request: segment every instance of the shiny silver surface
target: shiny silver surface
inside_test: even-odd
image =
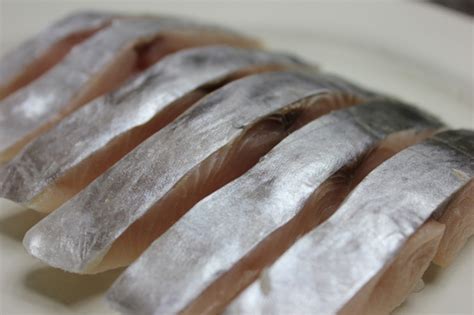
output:
[[[127,314],[178,314],[224,273],[235,267],[236,263],[245,258],[261,242],[287,223],[298,214],[312,193],[327,179],[343,167],[360,159],[381,139],[391,133],[407,129],[439,128],[441,124],[436,120],[414,108],[398,103],[387,101],[377,101],[330,113],[316,120],[290,135],[274,148],[257,164],[245,174],[199,202],[161,237],[154,242],[147,250],[116,282],[107,296],[114,307]],[[216,305],[208,304],[210,314]],[[251,274],[253,270],[242,271]]]
[[[179,118],[146,140],[68,202],[38,223],[25,236],[24,245],[31,254],[53,266],[74,272],[84,272],[94,266],[103,256],[111,245],[125,230],[129,226],[146,212],[171,189],[182,177],[217,150],[230,143],[242,133],[243,129],[262,117],[279,110],[292,103],[310,96],[326,98],[328,94],[343,94],[358,95],[359,99],[371,94],[350,85],[340,79],[328,76],[303,74],[292,72],[276,72],[251,76],[232,82],[205,97]]]
[[[379,272],[392,261],[403,245],[418,228],[439,209],[443,206],[448,199],[474,176],[474,132],[465,130],[443,132],[426,141],[404,150],[385,162],[371,173],[356,187],[343,204],[331,218],[298,241],[268,269],[230,305],[227,314],[284,314],[296,312],[303,314],[336,314],[367,283]]]
[[[26,87],[9,96],[0,102],[0,151],[5,150],[36,130],[54,119],[69,105],[69,101],[80,93],[82,87],[97,75],[106,66],[113,61],[119,52],[132,48],[134,44],[140,41],[154,38],[163,32],[175,30],[211,31],[222,32],[219,28],[198,24],[191,21],[165,17],[157,18],[134,18],[114,20],[110,26],[97,33],[81,44],[74,47],[63,60],[49,71]],[[235,33],[228,33],[233,37]]]
[[[168,56],[135,78],[126,83],[119,89],[84,106],[64,119],[55,127],[34,141],[18,156],[0,170],[0,197],[26,204],[49,185],[80,163],[89,158],[113,140],[137,127],[146,123],[159,113],[169,108],[172,103],[195,89],[208,83],[217,81],[239,70],[253,66],[276,65],[292,67],[304,64],[292,57],[260,51],[234,48],[223,46],[211,46],[184,50]]]
[[[0,86],[5,86],[27,67],[32,61],[44,55],[51,46],[63,39],[75,33],[98,28],[104,25],[112,19],[116,15],[108,13],[87,11],[85,12],[79,12],[66,17],[58,21],[33,37],[24,42],[1,58],[0,61]]]

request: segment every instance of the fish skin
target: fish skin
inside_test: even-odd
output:
[[[183,50],[166,57],[116,90],[85,105],[64,119],[57,125],[31,143],[14,159],[0,170],[0,197],[28,206],[31,201],[57,179],[104,147],[108,143],[136,127],[145,124],[175,101],[199,87],[229,75],[239,70],[252,66],[277,65],[288,67],[304,66],[303,62],[291,56],[225,46],[210,46]]]
[[[180,314],[217,279],[251,253],[261,242],[286,224],[300,212],[311,194],[340,169],[359,160],[366,154],[382,139],[392,133],[408,129],[423,130],[427,128],[437,129],[443,125],[439,121],[413,107],[390,101],[375,101],[330,113],[308,124],[290,135],[276,146],[245,174],[199,202],[164,234],[152,244],[142,256],[120,277],[109,291],[108,299],[115,308],[126,314]],[[209,305],[209,314],[214,313],[224,305]],[[248,263],[254,268],[254,263]]]
[[[325,96],[329,91],[350,92],[361,97],[374,95],[352,86],[338,78],[290,72],[274,72],[250,76],[230,83],[205,97],[176,120],[150,137],[69,201],[49,215],[28,231],[24,239],[24,245],[29,253],[54,267],[78,273],[85,272],[100,260],[111,245],[130,225],[142,216],[176,184],[189,171],[219,149],[234,140],[249,126],[261,117],[271,114],[298,100],[317,95]]]
[[[438,222],[433,219],[429,219],[407,240],[395,258],[383,272],[375,277],[354,297],[350,303],[352,309],[358,309],[357,314],[371,315],[390,314],[395,309],[402,304],[408,295],[413,292],[418,292],[424,284],[422,278],[423,275],[429,266],[439,247],[440,242],[444,235],[446,226]]]
[[[0,88],[11,82],[13,78],[23,71],[32,61],[40,57],[53,45],[63,39],[75,33],[91,29],[95,29],[106,25],[109,21],[118,16],[117,14],[92,11],[84,11],[72,14],[58,21],[45,29],[35,36],[24,42],[1,58],[0,63]]]
[[[118,52],[130,47],[140,41],[154,38],[160,34],[168,31],[187,30],[203,31],[208,30],[227,33],[232,36],[239,36],[234,33],[217,27],[196,23],[192,21],[166,17],[151,18],[151,17],[131,18],[114,20],[110,26],[100,31],[80,45],[75,46],[63,60],[42,76],[27,86],[1,101],[0,106],[0,152],[6,152],[27,136],[43,127],[48,123],[57,119],[61,112],[67,111],[67,107],[74,96],[78,94],[85,85],[107,65],[113,61]],[[0,163],[4,162],[0,157]]]
[[[289,311],[308,312],[322,314],[356,314],[356,310],[345,309],[346,304],[355,296],[360,289],[394,260],[398,252],[423,223],[444,206],[447,200],[467,183],[474,175],[474,132],[466,130],[455,130],[442,132],[419,144],[407,148],[385,162],[371,173],[356,187],[343,204],[330,219],[303,237],[264,272],[264,276],[247,288],[229,307],[226,314],[244,314],[251,310],[253,314],[285,314]],[[468,175],[465,179],[453,173],[453,169],[461,171]],[[263,284],[271,289],[265,291],[261,289]]]
[[[474,234],[474,205],[474,179],[470,179],[472,180],[460,190],[450,201],[446,206],[444,212],[437,215],[436,220],[446,226],[445,232],[442,239],[435,257],[432,262],[444,268],[448,267],[455,259],[466,243]],[[465,174],[457,173],[460,176],[465,176]]]

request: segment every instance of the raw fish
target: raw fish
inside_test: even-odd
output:
[[[474,177],[474,132],[465,130],[443,131],[423,142],[407,148],[383,163],[366,177],[351,193],[334,215],[324,223],[301,238],[271,266],[263,272],[261,277],[243,292],[230,306],[231,312],[245,314],[251,310],[252,314],[286,314],[290,312],[332,314],[365,314],[364,308],[382,273],[399,257],[410,238],[432,217],[452,210],[443,206]],[[426,259],[411,265],[406,272],[418,272],[426,267]],[[386,306],[398,304],[402,298],[397,297],[398,301],[390,302]],[[404,286],[403,281],[396,286]],[[438,237],[433,233],[431,239]]]
[[[182,218],[150,246],[147,250],[123,275],[112,288],[109,297],[118,310],[127,314],[217,314],[241,290],[257,277],[262,268],[271,263],[301,235],[330,216],[350,190],[352,178],[360,178],[377,165],[374,161],[381,162],[380,155],[386,158],[388,152],[395,153],[399,148],[397,142],[403,141],[407,145],[424,138],[442,125],[429,115],[407,105],[390,101],[376,101],[331,113],[316,120],[290,135],[274,148],[256,165],[248,172],[198,203]],[[360,162],[365,158],[372,162],[370,166]],[[373,150],[374,157],[366,155]]]
[[[91,36],[99,30],[107,26],[116,15],[108,13],[96,12],[91,11],[89,12],[79,12],[66,17],[55,23],[28,40],[22,43],[16,48],[12,50],[0,59],[0,100],[37,78],[56,64],[76,45]]]
[[[29,142],[59,122],[62,118],[93,99],[120,86],[128,78],[152,64],[165,55],[186,47],[220,43],[246,47],[258,45],[255,41],[218,28],[173,18],[131,18],[114,20],[111,25],[73,48],[68,55],[50,70],[32,83],[1,101],[0,108],[0,164],[9,160],[14,156]]]
[[[127,265],[142,253],[150,243],[160,235],[199,200],[245,172],[276,144],[294,130],[315,118],[335,109],[359,103],[375,96],[336,77],[325,75],[307,74],[295,72],[274,72],[250,76],[230,83],[205,97],[176,120],[151,136],[83,190],[32,228],[25,236],[24,245],[30,253],[52,266],[79,273],[89,273]]]
[[[310,67],[293,57],[260,51],[218,46],[208,46],[188,49],[169,55],[117,90],[82,107],[67,117],[54,127],[27,146],[24,151],[0,170],[0,196],[42,212],[50,212],[69,199],[141,142],[173,120],[201,97],[235,79],[253,73],[288,68]]]

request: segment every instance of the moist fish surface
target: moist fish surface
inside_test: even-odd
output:
[[[437,252],[433,260],[434,263],[443,267],[449,266],[463,247],[467,241],[474,233],[474,180],[471,179],[469,183],[450,201],[446,208],[448,210],[443,212],[436,220],[445,225],[446,229],[442,238]],[[460,172],[458,176],[464,176]]]
[[[32,83],[1,101],[0,108],[0,164],[8,161],[30,141],[50,128],[65,116],[96,97],[120,86],[125,80],[169,53],[186,47],[220,43],[246,47],[258,45],[255,41],[220,28],[169,17],[148,18],[133,18],[114,20],[110,26],[98,32],[80,45],[75,46],[65,58],[50,70]]]
[[[253,75],[230,83],[205,97],[177,119],[147,139],[83,190],[32,228],[25,236],[24,245],[30,253],[52,266],[79,273],[94,272],[130,264],[157,237],[161,234],[191,207],[202,198],[243,173],[256,163],[260,157],[290,132],[312,119],[334,109],[361,102],[375,95],[333,76],[310,74],[287,71]]]
[[[311,67],[293,57],[260,51],[220,46],[208,46],[184,50],[170,55],[125,84],[116,91],[95,100],[79,109],[27,146],[24,151],[0,170],[0,196],[42,212],[49,212],[56,208],[88,184],[141,142],[167,124],[193,104],[196,100],[229,81],[251,73],[286,68]]]
[[[377,276],[372,280],[359,292],[354,300],[356,303],[355,307],[360,308],[359,314],[370,315],[390,314],[394,309],[400,305],[411,292],[417,290],[424,285],[421,278],[431,262],[437,251],[445,230],[445,225],[434,220],[430,219],[410,237],[401,249],[393,261],[380,276]]]
[[[423,142],[412,146],[402,151],[382,164],[369,174],[351,193],[334,215],[324,223],[301,238],[272,265],[230,305],[229,313],[245,314],[250,311],[254,314],[286,314],[290,312],[332,314],[364,314],[363,310],[368,294],[360,294],[371,290],[384,270],[390,266],[407,242],[429,218],[439,216],[440,212],[453,210],[444,208],[448,200],[474,177],[474,132],[465,130],[443,131]]]
[[[89,11],[75,13],[64,18],[43,30],[38,34],[22,43],[17,47],[9,52],[0,59],[0,100],[7,96],[16,90],[26,85],[38,77],[49,69],[62,59],[70,50],[75,45],[83,41],[105,26],[107,26],[116,15],[109,13]]]
[[[275,147],[248,172],[199,202],[165,233],[152,244],[146,251],[117,281],[108,295],[113,306],[126,314],[215,314],[222,310],[226,303],[256,277],[261,269],[273,261],[305,231],[326,219],[342,200],[351,184],[352,174],[358,165],[364,168],[363,172],[370,171],[361,161],[371,151],[379,153],[370,160],[380,159],[382,154],[386,157],[398,148],[390,146],[391,137],[406,138],[406,142],[415,141],[427,136],[442,125],[439,121],[413,107],[393,101],[376,101],[330,113],[312,122],[290,135]]]

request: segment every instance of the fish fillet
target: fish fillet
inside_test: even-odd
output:
[[[201,201],[163,235],[153,243],[141,257],[119,279],[110,292],[109,299],[124,314],[215,314],[222,310],[227,302],[256,278],[261,269],[273,261],[305,231],[326,219],[337,207],[349,190],[354,166],[361,164],[364,173],[370,171],[368,166],[359,162],[382,140],[373,153],[384,156],[390,150],[391,136],[405,137],[407,142],[425,137],[441,125],[437,120],[409,106],[389,101],[375,101],[328,114],[310,123],[286,138],[271,151],[252,169],[237,179]]]
[[[50,212],[69,199],[145,139],[173,120],[200,98],[230,81],[254,73],[287,68],[310,67],[293,57],[260,51],[218,46],[207,46],[185,50],[169,55],[117,90],[82,107],[64,119],[57,125],[28,145],[23,152],[0,170],[0,196],[41,212]]]
[[[439,223],[431,219],[414,233],[408,240],[397,255],[395,259],[382,274],[378,276],[362,289],[348,304],[351,304],[351,308],[345,306],[349,314],[356,314],[355,309],[361,310],[356,313],[367,315],[374,315],[389,314],[404,301],[409,294],[414,291],[422,276],[436,253],[445,229],[444,224]]]
[[[445,224],[446,230],[442,239],[437,253],[433,262],[446,268],[454,259],[470,237],[474,234],[474,182],[472,179],[467,186],[456,195],[448,205],[446,209],[437,220],[439,222]],[[460,176],[465,176],[461,172]]]
[[[91,36],[99,30],[107,26],[117,15],[106,13],[90,11],[92,12],[79,12],[64,18],[50,26],[35,36],[22,43],[16,48],[5,55],[0,61],[0,100],[33,81],[56,64],[75,46]]]
[[[247,288],[232,304],[230,308],[232,313],[245,313],[252,309],[252,314],[286,314],[290,312],[332,314],[363,314],[362,307],[367,300],[368,294],[357,295],[362,291],[369,292],[377,285],[377,279],[395,259],[407,242],[420,228],[452,195],[463,187],[474,174],[474,132],[463,130],[442,132],[423,142],[407,148],[383,163],[362,180],[340,207],[328,220],[301,238],[272,265],[262,273],[260,279]],[[467,177],[461,177],[454,173],[453,169],[466,173]],[[400,289],[405,283],[394,284]],[[388,306],[399,302],[388,301]]]
[[[101,95],[118,87],[128,78],[149,66],[165,55],[186,47],[220,43],[245,47],[257,45],[255,41],[218,28],[177,19],[160,17],[162,18],[131,18],[114,20],[110,25],[81,44],[74,47],[66,57],[48,72],[24,88],[2,100],[0,106],[0,164],[9,160],[29,142],[53,126],[65,116],[84,104]]]
[[[275,72],[255,75],[232,82],[205,97],[176,120],[151,136],[83,190],[32,228],[25,236],[24,245],[30,253],[52,266],[79,273],[95,272],[129,264],[153,241],[199,200],[243,173],[256,163],[260,157],[290,132],[312,119],[331,110],[360,102],[374,95],[332,76],[289,72]]]

